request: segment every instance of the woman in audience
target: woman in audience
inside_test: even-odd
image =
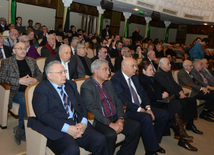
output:
[[[136,58],[138,58],[142,59],[146,57],[144,54],[144,51],[143,51],[141,46],[139,45],[137,45],[135,50],[134,51],[134,58],[138,59]]]
[[[98,48],[96,47],[99,46],[99,42],[98,44],[97,39],[94,35],[91,39],[91,41],[89,43],[89,48],[94,49]]]
[[[35,38],[34,39],[34,34],[33,30],[29,29],[26,31],[26,35],[29,37],[30,45],[35,45],[33,46],[38,47],[39,45],[39,44]]]
[[[168,129],[167,127],[165,131],[165,135],[171,134],[170,133],[169,127],[170,125],[173,129],[175,133],[175,137],[180,138],[182,138],[188,140],[192,139],[193,138],[187,135],[182,123],[183,121],[182,122],[181,110],[182,108],[179,102],[175,100],[172,100],[168,99],[169,95],[166,91],[161,85],[153,76],[154,73],[153,68],[150,62],[148,61],[142,61],[139,65],[140,72],[143,72],[139,74],[139,81],[147,93],[148,96],[151,102],[152,107],[163,109],[167,110],[169,114],[170,118],[170,120],[168,124]]]
[[[76,36],[78,37],[78,33],[76,31],[76,27],[73,25],[71,25],[70,28],[72,32],[72,35],[73,37]]]

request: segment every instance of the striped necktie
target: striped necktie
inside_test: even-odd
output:
[[[0,47],[0,59],[3,59],[2,47],[1,49]]]
[[[203,71],[199,71],[200,74],[202,78],[204,83],[207,85],[209,85],[208,81],[207,80],[204,76],[202,72]]]
[[[64,92],[62,88],[63,87],[57,87],[60,91],[60,93],[63,99],[63,104],[65,109],[68,116],[69,117],[70,116],[69,111],[69,107],[68,109],[69,105],[71,110],[72,110],[73,114],[73,119],[76,123],[76,113],[72,105],[70,100],[69,99],[69,98]]]

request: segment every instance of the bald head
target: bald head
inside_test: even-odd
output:
[[[155,53],[152,49],[152,51],[149,51],[147,55],[148,58],[153,61],[156,57]]]
[[[161,58],[159,62],[159,67],[166,72],[167,72],[171,70],[171,66],[170,62],[168,58]]]
[[[193,65],[191,61],[189,60],[185,60],[183,63],[183,68],[189,72],[191,72],[193,68]]]
[[[131,77],[136,74],[137,66],[137,65],[136,61],[132,58],[126,58],[125,60],[124,58],[121,64],[121,69],[124,74],[125,74],[129,77]]]
[[[61,59],[65,62],[69,61],[71,57],[71,48],[66,44],[62,44],[59,48],[59,55]]]

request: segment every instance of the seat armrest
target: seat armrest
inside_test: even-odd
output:
[[[9,84],[5,83],[0,83],[1,86],[6,90],[10,90],[11,86]]]
[[[92,115],[92,113],[88,111],[88,119],[90,120],[94,120],[95,117],[93,113]]]
[[[183,88],[185,88],[191,90],[194,88],[187,86],[183,85],[179,85]]]

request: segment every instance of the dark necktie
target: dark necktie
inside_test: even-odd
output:
[[[129,83],[129,87],[131,92],[131,94],[134,100],[134,104],[135,104],[141,107],[140,103],[139,102],[137,94],[131,84],[131,78],[128,79]]]
[[[195,84],[195,81],[193,76],[189,71],[189,75],[190,77],[193,81]]]
[[[0,59],[3,59],[2,47],[1,49],[0,47]]]
[[[69,107],[68,109],[69,105],[71,110],[72,110],[73,114],[73,119],[76,123],[76,113],[69,99],[69,98],[64,92],[62,88],[63,87],[57,87],[60,91],[60,93],[63,99],[63,104],[65,109],[68,116],[69,117],[70,116],[69,111]]]

